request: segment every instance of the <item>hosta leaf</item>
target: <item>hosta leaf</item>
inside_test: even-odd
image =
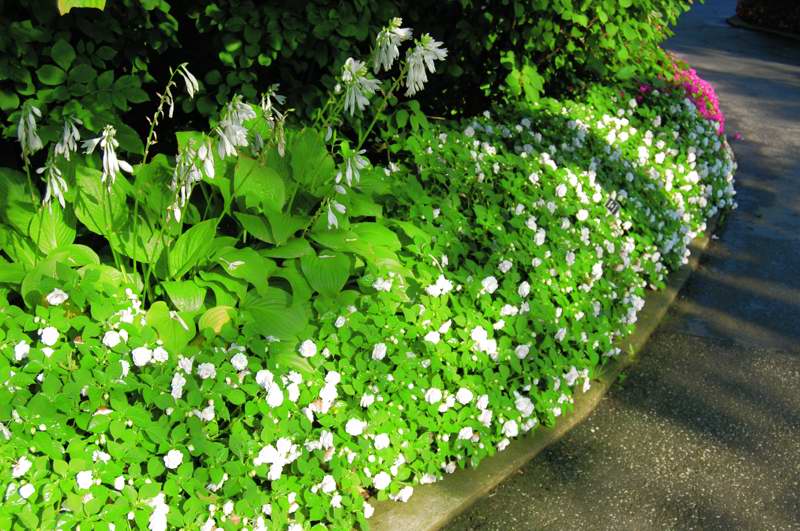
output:
[[[171,277],[178,278],[192,268],[206,260],[216,234],[217,220],[213,219],[198,223],[182,234],[177,240],[169,251],[168,258],[169,273]]]
[[[74,220],[68,211],[67,213],[57,206],[42,207],[37,214],[32,218],[29,229],[28,234],[32,241],[36,243],[40,250],[46,254],[59,247],[73,243],[76,233]]]
[[[312,288],[319,293],[328,297],[335,297],[341,290],[349,279],[351,267],[351,260],[346,254],[323,250],[319,256],[313,255],[304,256],[299,259],[302,271]]]
[[[206,288],[199,286],[194,281],[189,280],[185,281],[165,281],[160,284],[166,292],[170,300],[178,310],[186,312],[194,312],[198,310],[202,307],[206,293]]]

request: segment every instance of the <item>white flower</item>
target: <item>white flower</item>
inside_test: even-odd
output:
[[[231,358],[231,363],[237,371],[242,371],[246,369],[248,365],[248,360],[246,355],[240,352]]]
[[[268,405],[273,408],[278,407],[282,404],[284,400],[284,396],[282,391],[277,384],[273,384],[269,387],[266,400]]]
[[[350,418],[347,422],[345,426],[345,430],[349,435],[354,436],[358,436],[363,433],[367,426],[367,422],[354,418]]]
[[[317,346],[312,340],[308,339],[303,341],[298,350],[302,357],[307,358],[314,357],[317,353]]]
[[[518,411],[525,417],[529,416],[533,413],[534,409],[534,405],[532,401],[528,398],[523,396],[519,396],[515,402],[515,406]]]
[[[147,502],[153,509],[148,521],[148,527],[149,531],[165,531],[167,528],[167,516],[169,512],[169,506],[165,504],[163,492],[159,494]]]
[[[413,494],[414,489],[410,486],[406,486],[396,493],[395,495],[390,495],[390,499],[393,501],[405,503],[408,501]]]
[[[474,396],[472,392],[468,388],[460,387],[456,394],[456,399],[460,404],[465,405],[472,401]]]
[[[430,331],[424,336],[424,340],[433,344],[438,344],[440,341],[441,337],[439,332],[437,331]]]
[[[82,125],[81,120],[73,117],[66,117],[64,120],[64,127],[61,140],[54,146],[54,154],[63,156],[65,160],[69,161],[71,153],[76,152],[78,148],[76,143],[80,141],[80,133],[76,125]]]
[[[528,356],[530,349],[530,345],[526,344],[522,344],[524,345],[520,345],[515,348],[515,354],[518,358],[519,359],[524,359]]]
[[[442,391],[437,388],[433,387],[427,390],[425,394],[425,399],[429,404],[433,404],[437,403],[442,400]]]
[[[15,345],[14,350],[15,361],[21,361],[26,358],[29,354],[30,350],[30,344],[22,339]]]
[[[121,378],[125,378],[128,374],[130,369],[130,363],[126,360],[118,360],[120,361],[121,369]]]
[[[453,287],[452,282],[445,278],[444,275],[439,275],[435,283],[426,287],[425,290],[428,295],[435,297],[437,297],[452,291]]]
[[[329,203],[327,210],[327,223],[328,229],[335,229],[339,227],[338,219],[332,208],[332,207]]]
[[[540,246],[544,244],[546,237],[546,231],[542,228],[541,228],[537,230],[534,239],[536,246]]]
[[[579,376],[579,372],[577,371],[576,367],[572,366],[569,372],[565,373],[563,376],[568,386],[573,386],[577,380]]]
[[[177,67],[177,73],[179,73],[185,82],[187,94],[188,94],[190,98],[193,98],[195,94],[199,89],[199,84],[197,80],[193,74],[189,71],[187,67],[187,63],[183,63]]]
[[[101,180],[102,184],[108,181],[109,188],[113,185],[118,174],[122,171],[129,173],[133,172],[131,165],[125,161],[117,158],[115,149],[119,144],[115,138],[116,130],[112,125],[106,125],[100,137],[84,141],[83,145],[86,154],[91,154],[99,143],[103,152],[103,159],[102,163],[103,169]]]
[[[458,440],[468,440],[472,439],[474,432],[473,428],[471,427],[464,427],[459,431],[458,436],[457,435]]]
[[[169,357],[167,351],[162,346],[158,346],[152,351],[153,360],[154,362],[163,363],[167,361]]]
[[[370,504],[364,500],[363,505],[364,518],[369,519],[374,513],[374,507]]]
[[[187,358],[183,356],[179,356],[178,360],[178,364],[179,368],[183,370],[187,374],[191,374],[192,372],[194,358],[192,357]]]
[[[392,279],[386,279],[379,277],[374,282],[372,286],[375,290],[387,292],[391,291],[392,287]]]
[[[270,370],[263,370],[257,371],[255,379],[257,384],[266,389],[272,385],[274,381],[274,377]]]
[[[585,209],[581,209],[576,213],[576,218],[580,221],[584,221],[589,218],[588,217],[588,211]]]
[[[213,363],[203,363],[198,366],[197,371],[197,375],[202,379],[208,379],[216,377],[216,369]]]
[[[214,400],[209,400],[207,407],[201,410],[194,410],[193,413],[197,418],[206,422],[210,422],[214,420],[215,416]]]
[[[495,292],[498,287],[497,279],[493,276],[485,277],[481,282],[482,288],[482,292],[487,292],[485,293],[491,294]]]
[[[57,329],[51,325],[47,327],[39,330],[38,333],[40,337],[41,342],[47,346],[51,347],[55,345],[59,338],[59,333]]]
[[[338,316],[334,324],[336,328],[340,328],[344,326],[346,323],[346,318],[343,316]]]
[[[121,475],[116,478],[115,477],[114,483],[113,485],[116,490],[120,491],[124,488],[125,484],[125,480],[124,476]]]
[[[134,363],[137,367],[141,367],[148,364],[152,359],[153,354],[152,350],[144,346],[136,348],[132,350],[131,355]]]
[[[18,125],[17,133],[17,137],[22,147],[23,155],[27,160],[28,155],[35,153],[44,146],[37,132],[36,118],[41,118],[41,112],[37,107],[26,102],[23,106],[23,108]]]
[[[60,169],[52,158],[48,158],[44,167],[36,169],[36,173],[40,175],[45,174],[46,189],[43,201],[43,205],[50,207],[53,197],[57,199],[62,208],[65,208],[65,203],[64,194],[68,189],[67,183],[63,178],[62,173]]]
[[[560,342],[561,342],[565,339],[567,331],[567,329],[562,327],[557,331],[555,335],[555,339]]]
[[[114,330],[108,330],[104,335],[102,339],[103,344],[109,348],[113,348],[120,344],[122,340],[120,333]]]
[[[367,393],[362,396],[360,400],[360,406],[363,408],[367,408],[375,402],[375,396]]]
[[[342,496],[338,493],[333,495],[331,499],[330,504],[332,508],[341,508],[342,506],[341,501],[342,503]]]
[[[374,476],[373,481],[373,486],[378,490],[384,490],[390,485],[391,481],[391,477],[386,471],[382,471]]]
[[[357,107],[360,112],[369,104],[369,99],[380,87],[380,83],[375,79],[370,77],[366,65],[362,62],[349,57],[346,61],[342,68],[341,79],[344,85],[345,97],[344,110],[351,115],[353,115]]]
[[[76,481],[79,489],[84,490],[88,489],[94,484],[94,480],[93,475],[91,470],[88,470],[79,472],[76,476]]]
[[[179,400],[183,395],[183,386],[186,385],[186,379],[181,373],[177,372],[172,376],[172,382],[171,384],[172,390],[170,393],[175,400]]]
[[[387,433],[383,433],[375,436],[374,443],[374,447],[378,450],[384,449],[390,446],[390,439]]]
[[[387,351],[387,347],[385,343],[379,343],[374,346],[372,353],[372,359],[380,361],[384,359],[386,355]]]
[[[26,483],[19,488],[19,494],[23,499],[27,499],[36,491],[33,485],[29,483]]]
[[[320,484],[320,488],[323,493],[330,494],[334,492],[337,488],[335,480],[331,475],[326,475]]]
[[[519,428],[517,422],[513,420],[508,420],[503,424],[502,431],[503,435],[506,437],[512,438],[517,436],[519,432]]]
[[[284,466],[289,464],[296,460],[301,454],[299,447],[287,438],[279,438],[275,445],[270,444],[262,448],[257,456],[254,460],[254,465],[259,466],[263,464],[267,464],[271,465],[268,474],[268,480],[274,481],[280,478]]]
[[[506,273],[513,267],[513,263],[511,261],[507,260],[502,260],[504,261],[501,261],[498,267],[499,269],[502,273]]]
[[[182,463],[183,459],[183,455],[181,451],[176,449],[171,449],[163,458],[165,466],[169,469],[175,469]]]
[[[557,186],[555,191],[557,197],[562,198],[566,196],[567,192],[567,186],[562,183]]]
[[[241,95],[235,95],[231,101],[227,104],[221,121],[215,130],[219,140],[218,147],[218,155],[222,160],[230,156],[237,156],[239,147],[247,147],[249,144],[247,137],[248,132],[243,123],[257,116],[252,106],[243,102]]]
[[[387,72],[399,56],[399,44],[411,38],[412,32],[410,28],[401,28],[402,22],[402,18],[393,18],[386,27],[382,28],[377,37],[376,42],[376,47],[373,53],[373,67],[376,74],[380,71],[382,66]]]
[[[32,463],[26,456],[22,456],[14,465],[12,469],[12,477],[16,479],[26,474],[30,470]]]
[[[433,39],[429,34],[425,34],[415,42],[415,47],[407,52],[407,60],[408,70],[406,80],[406,96],[410,96],[415,94],[424,88],[424,84],[428,81],[427,77],[426,68],[431,73],[435,72],[434,60],[444,60],[447,56],[447,49],[441,47],[442,43]]]
[[[530,293],[531,287],[530,285],[527,281],[523,281],[518,287],[518,293],[522,298],[527,297]]]

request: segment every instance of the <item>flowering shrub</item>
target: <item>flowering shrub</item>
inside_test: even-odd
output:
[[[719,101],[714,88],[709,82],[699,77],[695,69],[688,67],[683,68],[675,64],[674,67],[674,81],[678,84],[683,87],[687,97],[691,100],[702,116],[707,119],[717,122],[717,130],[720,135],[724,133],[725,123],[724,115],[719,107]]]
[[[382,114],[395,90],[417,91],[446,51],[429,36],[411,45],[396,77],[382,85],[369,74],[397,60],[406,33],[394,21],[380,40],[372,64],[353,59],[343,65],[339,90],[317,116],[318,129],[284,130],[274,93],[260,107],[231,101],[211,133],[181,133],[175,163],[162,154],[133,165],[115,152],[114,130],[106,129],[86,146],[104,152],[97,169],[80,169],[72,124],[65,125],[62,153],[71,153],[70,161],[43,170],[51,195],[50,206],[39,208],[23,173],[4,170],[0,233],[7,258],[0,263],[0,454],[1,527],[60,528],[106,524],[147,528],[349,529],[368,526],[369,496],[407,502],[414,488],[504,449],[513,438],[570,411],[576,388],[587,389],[599,365],[619,354],[619,341],[633,328],[647,285],[660,286],[669,269],[686,260],[688,243],[718,210],[734,206],[732,180],[735,163],[724,139],[687,98],[672,91],[620,98],[610,89],[594,88],[582,101],[546,100],[532,107],[504,107],[469,121],[432,128],[417,116],[415,132],[387,139],[395,164],[371,168],[362,147],[373,125],[359,125],[380,85],[385,94],[374,115]],[[160,237],[125,240],[123,230],[138,231],[120,220],[133,202],[142,223],[166,223]],[[21,132],[27,150],[35,146],[35,110]],[[177,71],[188,91],[196,89],[189,74]],[[169,114],[170,99],[165,90],[160,117]],[[130,281],[138,272],[153,283]],[[130,197],[147,191],[147,203]]]

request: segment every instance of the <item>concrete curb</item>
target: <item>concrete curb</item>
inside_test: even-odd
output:
[[[760,26],[751,24],[740,18],[740,17],[736,15],[726,19],[727,23],[733,27],[766,33],[797,41],[800,41],[800,34],[793,33],[772,29],[768,27]]]
[[[477,468],[458,470],[438,483],[416,486],[414,494],[408,503],[370,500],[376,511],[369,521],[370,528],[376,531],[408,530],[423,531],[440,529],[492,490],[500,483],[586,418],[596,407],[623,370],[634,362],[637,354],[644,346],[693,272],[698,268],[700,258],[711,240],[707,235],[696,238],[690,245],[691,255],[688,263],[668,276],[665,289],[647,293],[644,309],[639,313],[637,329],[625,340],[624,354],[606,366],[587,393],[582,393],[576,388],[574,411],[563,418],[552,428],[539,427],[530,434],[513,441],[506,450],[483,460]],[[708,221],[706,234],[713,234],[719,225],[719,215]]]

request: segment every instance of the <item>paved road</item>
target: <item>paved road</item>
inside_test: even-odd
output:
[[[735,0],[708,0],[684,16],[667,47],[696,67],[700,75],[716,84],[731,133],[739,131],[745,139],[733,144],[739,160],[738,207],[709,248],[699,268],[623,383],[615,387],[588,419],[449,526],[448,531],[475,530],[648,529],[800,529],[800,42],[729,27],[724,20],[735,12]]]

